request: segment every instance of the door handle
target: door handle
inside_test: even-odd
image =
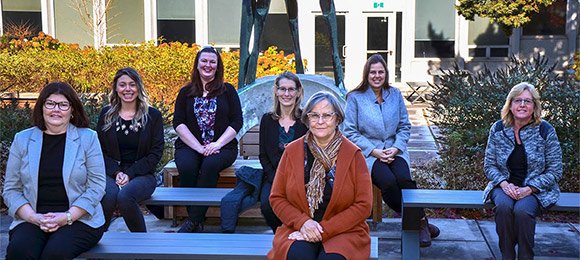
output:
[[[390,56],[394,55],[393,54],[393,51],[392,50],[388,50],[389,57]]]
[[[343,45],[342,49],[343,57],[346,58],[346,51],[347,45]]]

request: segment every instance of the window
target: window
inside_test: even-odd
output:
[[[415,57],[420,58],[434,57],[437,58],[450,58],[454,57],[455,19],[455,15],[454,0],[416,0],[415,25]]]
[[[82,46],[88,46],[93,45],[93,34],[89,27],[83,23],[77,10],[72,5],[70,0],[54,0],[54,9],[55,35],[61,42],[76,43]],[[92,4],[87,5],[88,11],[92,13]]]
[[[223,0],[210,0],[208,3],[208,32],[209,44],[214,43],[217,45],[228,45],[239,46],[241,17],[242,1]]]
[[[41,4],[40,0],[2,0],[2,9],[3,33],[8,34],[14,34],[14,29],[19,28],[29,27],[29,35],[22,35],[23,36],[29,37],[38,35],[39,32],[42,31],[41,8]],[[22,36],[20,35],[12,35],[14,37]]]
[[[107,43],[122,43],[125,39],[131,42],[140,43],[145,41],[145,31],[144,8],[144,0],[124,0],[120,1],[115,1],[111,4],[111,8],[107,13]]]
[[[322,15],[315,15],[315,70],[316,74],[327,75],[325,76],[333,77],[334,73],[333,62],[333,56],[331,44],[330,31],[326,22],[326,21]],[[344,74],[345,64],[345,59],[343,51],[345,44],[345,14],[336,14],[337,24],[337,33],[338,53]]]
[[[476,15],[474,21],[469,21],[468,34],[469,57],[507,57],[509,53],[509,39],[506,37],[501,28],[497,23],[490,23],[489,18],[482,18]]]
[[[195,43],[195,0],[157,0],[157,37],[163,37],[168,42],[178,41],[184,43]]]
[[[285,12],[284,14],[269,14],[266,19],[266,23],[260,44],[260,52],[265,51],[268,47],[272,46],[276,46],[278,51],[283,50],[285,55],[287,55],[294,52],[293,42],[290,29],[288,23],[288,16]]]
[[[531,22],[527,24],[523,27],[523,35],[565,35],[566,20],[567,0],[558,0],[551,5],[547,7],[541,7],[539,13],[535,13],[530,16]]]

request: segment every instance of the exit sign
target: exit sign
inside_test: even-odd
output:
[[[375,7],[373,8],[384,8],[384,3],[382,2],[374,2],[373,6]]]

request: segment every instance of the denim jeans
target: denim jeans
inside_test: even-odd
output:
[[[148,175],[137,176],[130,180],[121,190],[116,183],[114,178],[110,176],[106,176],[106,193],[101,202],[104,212],[106,221],[105,226],[108,230],[115,207],[118,207],[128,227],[131,232],[146,232],[146,227],[143,215],[139,203],[149,198],[150,198],[156,187],[156,181],[155,176],[151,174],[146,174]]]

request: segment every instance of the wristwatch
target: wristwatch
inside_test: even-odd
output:
[[[73,223],[72,217],[71,213],[67,210],[65,213],[67,217],[67,225],[72,225]]]

